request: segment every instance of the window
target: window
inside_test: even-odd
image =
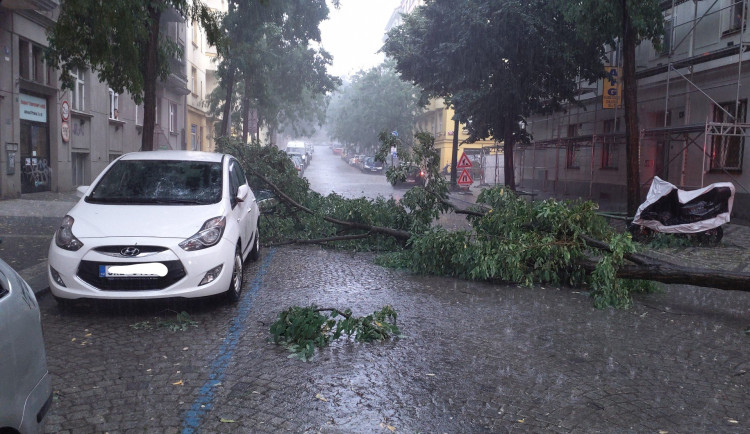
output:
[[[157,125],[160,123],[159,120],[160,115],[161,111],[161,100],[159,99],[158,98],[155,107],[155,124]]]
[[[176,104],[172,103],[169,103],[169,132],[171,133],[175,133],[176,129],[176,124],[177,108]]]
[[[196,21],[192,21],[192,41],[193,46],[197,48],[200,45],[198,44],[199,38],[199,25]]]
[[[712,138],[711,161],[711,170],[730,170],[737,171],[742,170],[742,161],[744,150],[744,137],[740,136],[720,135],[714,135]],[[714,107],[713,117],[714,122],[727,123],[744,123],[746,118],[747,104],[747,100],[741,100],[738,105],[733,102],[723,103]],[[730,113],[732,116],[728,115],[726,112]],[[736,113],[736,122],[734,117]]]
[[[728,4],[724,9],[725,21],[725,28],[723,32],[725,34],[737,32],[744,27],[743,22],[743,0],[726,0]]]
[[[578,135],[578,124],[569,124],[567,130],[567,137],[577,137]]]
[[[74,80],[74,87],[72,91],[72,109],[79,111],[84,111],[85,107],[85,89],[84,72],[81,70],[76,68],[71,71],[71,74]]]
[[[198,84],[197,69],[193,66],[191,70],[192,76],[192,92],[193,96],[198,95]]]
[[[191,127],[191,149],[194,151],[200,150],[198,142],[197,131],[198,128],[196,124],[192,124]]]
[[[109,88],[109,119],[119,119],[119,95]]]
[[[135,123],[138,127],[143,125],[143,121],[142,116],[144,110],[142,104],[136,104],[138,105],[134,105],[135,109],[134,120],[135,118]]]
[[[620,129],[620,118],[615,119],[603,120],[603,133],[606,134],[612,134],[618,132]]]
[[[672,33],[673,31],[672,20],[664,20],[664,33],[661,39],[661,48],[660,55],[665,56],[669,56],[672,48]]]
[[[28,41],[23,40],[19,40],[19,73],[20,77],[29,80],[31,79],[30,63],[29,59],[30,53],[30,45]]]
[[[618,147],[616,143],[609,141],[602,142],[601,169],[615,169],[618,167],[617,160],[617,155]]]
[[[580,145],[577,143],[568,143],[566,149],[566,168],[571,169],[579,169],[580,167],[579,159],[580,149]]]
[[[77,153],[75,152],[71,154],[72,158],[72,181],[74,186],[84,185],[88,185],[86,174],[86,167],[89,154],[85,153]]]

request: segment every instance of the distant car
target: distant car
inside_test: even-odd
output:
[[[374,157],[368,157],[363,160],[362,171],[370,173],[382,173],[384,168],[383,163],[376,161]]]
[[[52,403],[52,389],[51,378],[47,369],[39,306],[32,290],[24,280],[4,261],[0,260],[0,433],[34,433],[43,431],[45,417]]]
[[[298,173],[298,176],[303,176],[305,167],[304,162],[301,155],[290,155],[290,157],[296,168]]]
[[[339,147],[333,147],[332,150],[333,154],[336,155],[341,155],[343,148]]]
[[[418,166],[413,165],[408,167],[405,180],[402,182],[397,182],[393,183],[393,187],[402,186],[413,186],[415,185],[424,186],[426,181],[426,173]]]
[[[49,247],[48,262],[48,276],[51,292],[62,306],[80,298],[109,299],[150,299],[176,297],[190,298],[222,294],[233,303],[239,300],[243,285],[243,265],[246,259],[259,259],[260,237],[258,226],[259,208],[239,162],[229,154],[182,151],[151,151],[126,154],[112,162],[97,178],[91,187],[78,187],[84,196],[63,219]]]

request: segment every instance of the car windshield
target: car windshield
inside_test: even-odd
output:
[[[114,164],[100,180],[85,201],[92,203],[127,204],[155,204],[200,205],[220,202],[222,190],[222,164],[218,162],[143,160],[122,160]]]

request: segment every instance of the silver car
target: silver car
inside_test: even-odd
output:
[[[39,306],[32,290],[24,280],[4,261],[0,260],[0,432],[36,433],[42,431],[45,416],[52,402],[52,390],[51,379],[47,369]]]

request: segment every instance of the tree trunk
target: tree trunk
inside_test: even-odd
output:
[[[656,281],[668,284],[683,284],[725,290],[733,290],[750,292],[750,273],[744,273],[720,270],[714,270],[695,268],[688,268],[654,260],[653,263],[638,265],[623,265],[617,271],[616,277],[626,279],[636,279]],[[585,261],[580,264],[589,272],[594,270],[596,263],[592,261]]]
[[[148,44],[146,48],[146,55],[144,69],[144,113],[142,133],[142,151],[150,151],[154,150],[154,135],[156,119],[156,82],[158,78],[158,51],[161,9],[157,7],[148,6],[150,25],[150,30]]]
[[[457,187],[457,160],[458,146],[459,128],[460,126],[458,116],[455,112],[455,107],[454,109],[454,129],[452,149],[451,162],[450,187],[454,189]]]
[[[231,115],[232,99],[235,75],[235,72],[231,65],[231,61],[228,61],[227,70],[228,77],[225,84],[226,88],[225,102],[221,128],[221,136],[226,137],[230,134],[229,128],[231,120]]]
[[[639,128],[637,108],[637,82],[635,69],[635,56],[636,36],[629,16],[627,0],[621,0],[623,16],[623,90],[625,114],[626,142],[627,209],[628,216],[634,216],[641,202],[640,197],[640,180],[639,167],[640,161]]]
[[[250,109],[249,78],[246,77],[244,80],[244,88],[241,106],[242,120],[242,142],[246,144],[249,135],[250,121]]]
[[[505,186],[515,192],[514,167],[513,157],[514,139],[514,128],[512,119],[508,118],[505,123],[504,134],[504,178]]]

